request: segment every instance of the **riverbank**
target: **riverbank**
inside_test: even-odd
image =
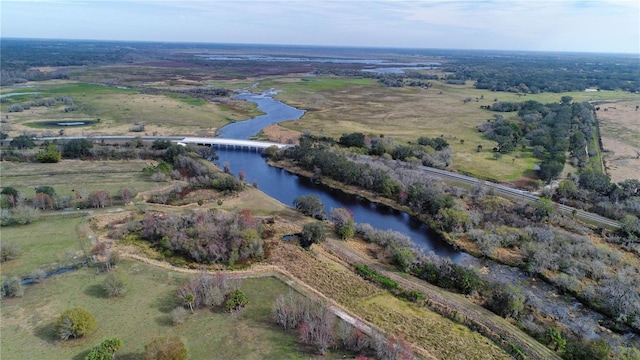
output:
[[[518,248],[508,249],[500,248],[494,252],[494,256],[483,256],[478,245],[466,236],[457,236],[438,229],[437,220],[412,213],[411,209],[392,200],[354,186],[347,186],[338,181],[325,177],[318,178],[314,173],[301,168],[286,160],[276,162],[268,161],[269,165],[299,176],[311,179],[330,188],[409,214],[428,226],[442,239],[466,255],[462,261],[456,262],[463,266],[472,266],[480,271],[483,277],[495,286],[511,286],[519,289],[522,294],[526,294],[526,302],[539,322],[546,327],[559,327],[571,331],[575,331],[588,339],[605,338],[609,344],[623,344],[629,341],[637,343],[636,336],[632,335],[631,330],[622,324],[615,325],[611,318],[582,302],[577,294],[557,286],[551,274],[544,273],[534,277],[523,268],[523,254]],[[616,334],[621,329],[627,329]],[[495,230],[498,234],[500,229]]]
[[[317,178],[313,172],[303,169],[286,160],[274,161],[268,160],[267,165],[282,169],[290,173],[311,179],[329,187],[333,189],[341,191],[347,194],[363,198],[372,203],[383,205],[393,209],[407,214],[423,223],[443,240],[456,249],[475,257],[480,257],[481,255],[476,246],[469,242],[463,241],[457,241],[453,235],[437,228],[437,220],[430,218],[423,214],[416,214],[407,206],[368,190],[364,190],[358,187],[346,185],[340,182],[327,177]]]

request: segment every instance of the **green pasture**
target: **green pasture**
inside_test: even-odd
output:
[[[81,223],[86,220],[82,217],[48,218],[39,220],[26,225],[2,227],[0,237],[2,243],[12,243],[17,244],[21,251],[20,257],[3,263],[0,269],[0,274],[4,276],[18,276],[22,278],[31,276],[34,270],[39,269],[48,270],[55,269],[70,262],[74,262],[74,257],[82,257],[82,246],[78,229]]]
[[[175,292],[187,279],[186,275],[131,261],[123,261],[114,272],[126,281],[127,295],[121,298],[113,299],[106,298],[101,285],[107,275],[95,273],[95,269],[87,268],[50,278],[41,283],[27,287],[23,298],[2,300],[2,336],[0,342],[0,357],[4,359],[83,359],[89,349],[108,338],[117,337],[123,340],[124,346],[117,354],[118,359],[137,359],[144,350],[144,345],[159,336],[179,336],[186,345],[191,359],[297,359],[308,358],[312,354],[299,347],[295,333],[286,333],[270,321],[272,305],[276,297],[289,291],[288,286],[273,277],[256,278],[239,281],[237,285],[250,298],[247,307],[235,315],[209,309],[202,309],[187,315],[184,324],[172,325],[170,312],[179,305]],[[65,309],[82,306],[95,316],[98,322],[98,330],[87,338],[62,342],[54,339],[53,321]]]
[[[150,162],[141,160],[121,161],[93,161],[65,160],[58,163],[49,164],[35,163],[1,162],[0,167],[2,174],[2,187],[14,187],[27,198],[32,198],[35,194],[35,188],[39,186],[52,186],[58,196],[70,196],[73,200],[78,196],[84,196],[94,191],[101,190],[107,191],[111,197],[116,196],[121,188],[130,188],[136,193],[167,185],[167,183],[151,181],[148,177],[143,176],[142,169]]]

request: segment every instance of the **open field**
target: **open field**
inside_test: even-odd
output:
[[[40,94],[23,95],[10,97],[12,104],[30,101],[34,99],[61,96],[71,96],[78,109],[70,112],[64,112],[65,104],[52,107],[32,107],[26,111],[9,113],[6,111],[11,104],[2,104],[3,120],[7,121],[2,127],[11,136],[27,133],[57,135],[60,128],[48,128],[36,127],[36,123],[52,120],[101,120],[91,126],[71,127],[63,128],[66,135],[181,135],[213,136],[218,128],[232,121],[244,120],[260,113],[253,104],[227,98],[215,103],[205,101],[188,96],[177,97],[174,93],[156,95],[143,93],[134,90],[83,83],[53,81],[33,83],[28,92],[40,92]],[[144,132],[131,132],[133,125],[145,125]]]
[[[7,242],[17,244],[21,251],[20,257],[2,264],[0,274],[4,276],[11,276],[28,277],[35,269],[56,269],[58,264],[65,264],[76,256],[82,258],[82,247],[78,230],[78,226],[87,219],[83,217],[69,218],[43,219],[27,225],[6,227],[2,228],[1,239],[3,243]]]
[[[630,101],[604,103],[599,105],[601,110],[597,112],[597,116],[600,126],[601,137],[604,149],[603,153],[606,171],[614,183],[620,182],[626,179],[640,179],[640,157],[637,152],[640,152],[640,110],[636,110],[637,106],[640,106],[640,100]]]
[[[2,315],[2,336],[0,350],[2,359],[82,359],[90,348],[107,338],[117,337],[123,340],[125,346],[118,353],[118,358],[135,359],[144,351],[144,345],[159,336],[177,335],[184,341],[191,359],[209,359],[214,352],[216,358],[273,359],[289,359],[308,358],[309,354],[298,346],[295,334],[283,331],[270,321],[271,307],[277,296],[289,292],[288,286],[272,277],[241,280],[238,285],[247,295],[250,301],[246,308],[236,316],[204,309],[188,315],[185,323],[173,326],[169,312],[178,305],[174,291],[187,279],[184,275],[132,261],[124,261],[115,272],[127,281],[127,293],[125,297],[116,299],[105,298],[101,285],[106,275],[96,275],[94,269],[85,269],[51,278],[42,283],[28,287],[23,298],[3,300]],[[53,339],[52,327],[55,317],[64,310],[76,306],[82,306],[94,315],[98,322],[98,330],[88,338],[61,343]]]
[[[361,132],[375,136],[382,134],[406,141],[416,141],[419,136],[437,137],[442,136],[452,145],[454,156],[452,168],[486,179],[515,180],[531,170],[537,161],[529,151],[516,151],[495,161],[490,150],[496,145],[476,130],[478,125],[492,118],[495,113],[480,108],[481,105],[490,105],[495,101],[518,101],[535,100],[542,103],[557,102],[564,95],[572,96],[575,101],[626,99],[639,99],[640,95],[614,91],[528,94],[524,96],[512,93],[477,90],[469,83],[465,85],[450,85],[434,80],[432,89],[386,87],[367,79],[341,79],[330,77],[312,77],[308,78],[284,77],[260,82],[260,89],[274,88],[283,90],[277,98],[291,105],[308,111],[300,120],[280,124],[285,127],[299,131],[310,131],[315,134],[331,136],[337,139],[344,133]],[[472,98],[471,102],[463,103],[466,98]],[[500,113],[509,119],[510,113]],[[478,145],[482,146],[482,152],[477,152]]]
[[[73,199],[77,195],[81,196],[97,190],[105,190],[112,196],[117,195],[119,189],[126,187],[132,189],[135,193],[161,187],[168,184],[163,182],[154,182],[142,175],[142,168],[148,165],[150,161],[135,160],[127,161],[95,161],[63,160],[58,163],[47,164],[43,163],[30,163],[0,162],[0,170],[2,174],[2,187],[12,186],[28,198],[32,198],[35,194],[35,187],[46,185],[53,187],[58,196],[69,196]]]

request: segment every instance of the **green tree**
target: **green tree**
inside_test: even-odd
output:
[[[231,312],[239,309],[247,305],[249,301],[246,295],[239,289],[235,289],[227,295],[227,299],[225,303],[225,307],[227,311]]]
[[[293,204],[295,208],[307,216],[311,216],[317,219],[322,220],[326,218],[326,214],[324,206],[319,196],[315,195],[302,195],[297,197],[293,200]]]
[[[171,336],[169,337],[163,337],[154,339],[151,343],[145,345],[145,350],[142,357],[143,360],[186,360],[188,355],[186,347],[179,337],[175,336]]]
[[[44,151],[37,154],[36,157],[37,160],[42,163],[58,163],[61,159],[61,152],[57,150],[57,149],[56,145],[51,144],[53,145],[48,145]]]
[[[534,214],[538,220],[542,220],[549,217],[553,213],[554,209],[554,204],[552,200],[547,198],[541,197],[534,203]]]
[[[62,156],[66,158],[78,158],[85,157],[91,155],[91,150],[93,147],[93,143],[86,139],[72,139],[63,145]]]
[[[164,155],[163,157],[164,161],[165,161],[171,164],[174,164],[177,160],[179,156],[187,153],[188,151],[186,147],[184,146],[179,145],[175,144],[171,144],[166,150]]]
[[[85,360],[111,360],[115,358],[115,352],[121,349],[123,345],[122,341],[117,338],[112,338],[104,341],[100,344],[92,348],[85,358]]]
[[[315,222],[305,224],[302,231],[302,240],[307,243],[320,243],[326,239],[326,232],[325,227],[323,223],[319,221],[313,221]]]
[[[403,247],[396,249],[394,249],[393,254],[393,262],[400,271],[407,272],[410,270],[416,259],[415,253],[410,249]]]
[[[337,208],[331,210],[331,219],[334,224],[336,233],[344,240],[352,238],[355,233],[355,223],[352,215],[348,209],[344,208]]]
[[[606,175],[598,171],[590,169],[587,169],[580,172],[579,181],[580,186],[585,189],[596,191],[598,193],[606,195],[612,190],[612,185],[609,177]]]
[[[152,149],[157,150],[163,150],[167,149],[171,146],[171,142],[168,140],[160,139],[156,139],[158,140],[154,140],[152,144]]]
[[[30,136],[22,135],[21,135],[12,139],[10,143],[11,148],[18,149],[29,149],[35,147],[35,144]]]
[[[343,134],[338,142],[342,145],[346,147],[351,147],[364,148],[365,146],[365,136],[363,133],[359,133],[355,133],[347,134]]]
[[[576,199],[579,195],[579,190],[577,185],[574,181],[570,180],[564,180],[560,182],[556,191],[559,196],[563,198],[570,199]]]
[[[55,328],[55,332],[59,339],[64,340],[71,338],[77,338],[89,335],[95,331],[97,327],[97,322],[94,316],[86,310],[80,307],[65,310],[56,320],[54,328]]]
[[[557,352],[563,352],[567,343],[566,339],[563,337],[561,332],[557,328],[549,327],[545,332],[545,341]]]
[[[54,188],[50,186],[42,185],[44,186],[39,186],[35,189],[35,193],[37,194],[42,193],[47,195],[51,197],[52,198],[54,198],[56,195]]]

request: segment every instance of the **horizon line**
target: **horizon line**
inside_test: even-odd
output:
[[[168,40],[132,40],[110,39],[67,38],[52,38],[3,36],[0,35],[0,40],[22,40],[67,41],[108,42],[136,43],[175,44],[221,45],[258,46],[302,47],[321,48],[364,49],[395,50],[433,50],[456,51],[516,52],[533,53],[583,54],[620,55],[631,55],[640,56],[640,52],[603,52],[579,50],[535,50],[513,49],[462,48],[440,48],[418,47],[401,47],[385,46],[363,45],[339,45],[317,44],[296,44],[274,43],[246,43],[240,42],[236,43],[230,42],[186,41]]]

